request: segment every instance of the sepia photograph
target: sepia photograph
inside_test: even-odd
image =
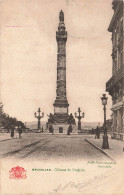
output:
[[[124,5],[123,0],[32,0],[0,0],[0,111],[0,195],[69,195],[124,195],[124,91],[124,21],[123,17],[124,13]]]

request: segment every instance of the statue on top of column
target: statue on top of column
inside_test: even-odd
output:
[[[59,15],[59,18],[60,22],[64,22],[64,14],[62,10],[61,11]]]

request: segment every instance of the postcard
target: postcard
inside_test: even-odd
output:
[[[123,22],[123,11],[124,9],[123,0],[25,0],[0,0],[0,80],[1,84],[0,93],[1,100],[0,101],[0,195],[95,195],[124,195],[124,87],[124,58],[123,45],[124,39]]]

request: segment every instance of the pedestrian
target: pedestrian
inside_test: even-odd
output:
[[[100,130],[98,126],[97,125],[96,132],[96,138],[99,139],[100,137]]]
[[[71,133],[73,129],[71,124],[70,124],[67,131],[67,135],[71,135],[69,134]]]
[[[41,132],[43,133],[44,132],[43,127],[42,128]]]
[[[53,133],[54,131],[53,125],[50,125],[49,128],[49,133],[55,134]]]
[[[70,130],[68,128],[67,133],[67,135],[70,135]]]
[[[73,129],[72,124],[69,125],[70,133],[72,133]]]
[[[98,126],[98,139],[100,139],[100,128]]]
[[[52,125],[52,134],[54,134],[54,129]]]
[[[21,137],[22,131],[22,127],[20,126],[18,127],[19,139],[23,137]]]
[[[95,139],[98,139],[98,125],[95,130]]]
[[[14,126],[12,124],[11,129],[11,135],[10,135],[13,139],[14,137]]]

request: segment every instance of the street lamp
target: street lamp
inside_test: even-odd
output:
[[[79,115],[77,117],[77,113],[75,111],[75,118],[78,118],[78,130],[81,130],[81,119],[84,118],[85,113],[83,112],[81,117],[81,113],[80,115],[81,111],[79,107],[78,110]]]
[[[39,107],[38,110],[38,114],[39,112],[38,117],[36,111],[34,114],[35,118],[37,118],[38,120],[38,126],[37,127],[39,131],[41,128],[41,126],[40,119],[44,117],[44,113],[43,112],[41,117],[40,113],[41,111]]]
[[[103,107],[104,113],[104,130],[103,141],[102,148],[105,149],[109,149],[108,137],[107,134],[106,121],[106,109],[107,101],[108,97],[107,99],[106,94],[103,94],[103,97],[101,97]]]

